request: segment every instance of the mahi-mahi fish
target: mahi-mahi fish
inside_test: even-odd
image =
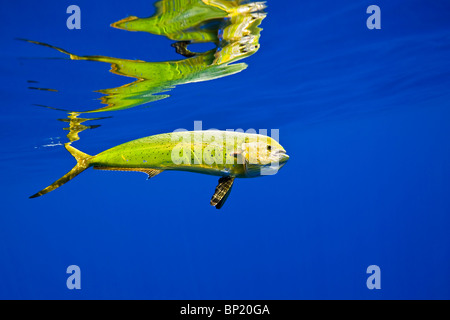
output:
[[[222,207],[230,194],[235,178],[248,178],[274,174],[290,159],[285,150],[277,141],[270,137],[258,134],[213,130],[206,131],[184,131],[155,135],[131,141],[112,148],[93,156],[83,153],[66,142],[65,147],[77,161],[76,166],[64,176],[46,188],[30,197],[35,198],[50,192],[56,189],[72,179],[89,167],[100,170],[142,172],[147,174],[149,179],[167,170],[184,171],[220,176],[219,182],[210,203],[218,209]]]

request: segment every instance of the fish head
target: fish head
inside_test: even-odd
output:
[[[268,175],[273,175],[277,173],[279,169],[285,165],[289,158],[284,148],[274,139],[270,137],[261,135],[253,135],[245,138],[245,140],[241,146],[241,152],[244,163],[245,172],[247,177],[252,177]]]

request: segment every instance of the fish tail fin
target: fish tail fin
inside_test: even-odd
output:
[[[70,145],[71,144],[66,142],[65,147],[72,155],[77,161],[77,165],[73,168],[66,174],[62,177],[46,188],[31,196],[28,198],[35,198],[41,196],[50,192],[58,188],[72,179],[88,168],[89,169],[91,156],[80,151]]]

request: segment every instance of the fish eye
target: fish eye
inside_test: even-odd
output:
[[[271,151],[272,147],[273,146],[269,145],[267,147],[268,151]]]

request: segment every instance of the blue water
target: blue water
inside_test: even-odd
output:
[[[40,104],[57,108],[86,110],[100,107],[95,90],[123,85],[131,80],[108,72],[109,64],[86,61],[72,61],[54,50],[15,40],[19,37],[45,42],[82,55],[101,55],[150,61],[181,60],[165,37],[113,29],[108,25],[129,15],[150,16],[154,10],[151,1],[9,1],[2,4],[0,82],[1,103],[0,132],[1,211],[0,218],[0,299],[450,299],[450,89],[450,25],[448,1],[268,1],[267,17],[262,23],[261,50],[244,61],[250,66],[244,72],[217,80],[181,85],[170,92],[171,97],[144,107],[94,115],[112,118],[90,122],[102,127],[82,132],[74,146],[91,155],[134,139],[184,128],[193,131],[194,121],[202,121],[204,129],[279,129],[281,142],[291,158],[276,176],[237,180],[226,204],[219,212],[208,204],[218,180],[214,176],[175,172],[164,173],[147,182],[142,174],[87,171],[56,191],[37,199],[27,198],[66,173],[76,163],[62,145],[67,141],[63,112],[34,106]],[[76,3],[82,11],[82,30],[66,29],[66,7]],[[381,7],[382,30],[368,30],[366,8],[374,3]],[[66,268],[77,264],[81,270],[81,290],[68,290]],[[368,290],[366,268],[375,264],[381,269],[381,289]],[[31,86],[59,89],[57,93],[27,89]]]

